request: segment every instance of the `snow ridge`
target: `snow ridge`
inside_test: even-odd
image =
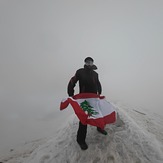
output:
[[[139,119],[144,119],[141,121],[150,121],[150,117],[148,117],[146,113],[141,114],[141,112],[126,108],[123,105],[123,109],[118,106],[114,105],[117,109],[117,120],[115,124],[107,125],[105,129],[109,132],[107,136],[99,134],[96,129],[96,128],[92,126],[88,126],[88,130],[87,137],[86,141],[89,147],[88,150],[84,151],[81,150],[76,142],[76,134],[78,126],[78,121],[74,114],[66,126],[60,130],[57,136],[50,140],[45,144],[42,145],[32,153],[32,155],[23,163],[84,163],[82,162],[91,163],[99,163],[97,162],[109,163],[163,163],[163,156],[162,158],[163,151],[163,142],[161,139],[157,139],[153,132],[152,134],[153,129],[146,131],[145,124],[139,125],[140,122]],[[157,133],[161,138],[162,130]]]

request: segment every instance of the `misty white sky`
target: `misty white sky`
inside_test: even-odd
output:
[[[58,99],[67,96],[67,84],[69,80],[75,73],[77,69],[83,67],[85,57],[89,56],[93,57],[98,68],[99,77],[103,88],[103,93],[110,101],[119,101],[129,104],[133,106],[146,108],[163,115],[163,54],[163,1],[161,0],[59,0],[0,0],[0,113],[0,118],[2,122],[7,116],[16,118],[20,115],[30,116],[37,111],[42,112],[59,108]]]

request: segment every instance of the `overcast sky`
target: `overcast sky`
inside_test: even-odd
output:
[[[1,100],[8,100],[19,97],[44,96],[53,96],[58,93],[64,92],[66,96],[67,83],[69,79],[75,72],[78,68],[83,67],[83,61],[86,56],[93,57],[97,66],[100,79],[103,86],[103,94],[112,100],[121,100],[125,102],[141,105],[155,109],[161,110],[163,107],[163,85],[163,54],[162,56],[163,48],[162,44],[163,40],[163,0],[139,0],[135,1],[131,0],[118,1],[108,0],[78,0],[59,0],[61,1],[49,0],[46,1],[42,0],[0,0],[0,78],[1,76],[0,90]],[[3,109],[3,104],[0,108]]]
[[[69,80],[75,73],[77,69],[83,67],[85,57],[90,56],[93,58],[98,68],[99,77],[103,88],[103,94],[111,101],[117,101],[141,108],[149,109],[159,114],[163,114],[163,45],[163,0],[58,0],[0,0],[0,113],[1,122],[7,116],[16,118],[20,114],[28,116],[32,115],[34,111],[41,111],[50,110],[59,108],[59,99],[67,96],[67,85]]]

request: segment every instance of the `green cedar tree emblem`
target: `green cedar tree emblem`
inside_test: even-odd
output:
[[[96,112],[96,111],[91,108],[93,108],[89,103],[89,102],[85,100],[86,101],[83,101],[80,105],[81,108],[85,111],[87,111],[89,116],[92,116],[98,114],[98,112]]]

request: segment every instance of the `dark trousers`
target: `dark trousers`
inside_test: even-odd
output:
[[[80,121],[79,123],[79,127],[77,133],[77,142],[80,143],[80,144],[85,143],[86,136],[87,132],[87,125],[83,125]],[[96,128],[101,130],[101,128],[99,127]]]
[[[87,132],[87,125],[83,125],[80,121],[79,123],[79,127],[77,133],[77,139],[78,143],[82,143],[80,144],[85,143],[86,136]]]

